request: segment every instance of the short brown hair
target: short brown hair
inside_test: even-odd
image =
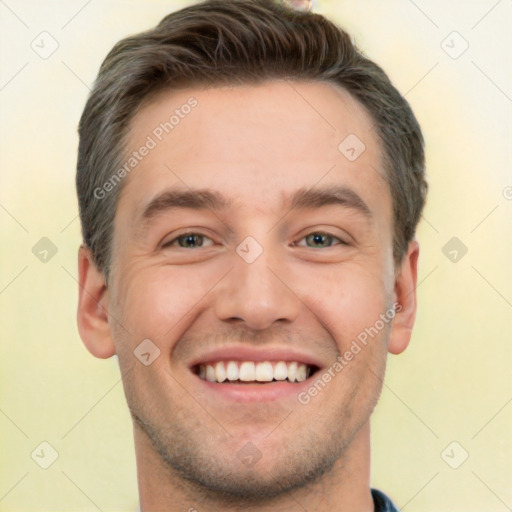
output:
[[[96,192],[122,164],[126,138],[131,120],[140,106],[159,90],[179,85],[254,84],[273,79],[310,80],[333,83],[345,89],[363,105],[372,118],[382,144],[385,173],[390,187],[393,204],[394,224],[393,256],[396,264],[401,261],[414,234],[424,205],[427,189],[424,172],[424,146],[420,127],[408,103],[391,83],[384,71],[360,52],[346,32],[319,14],[294,12],[283,8],[272,0],[208,0],[167,15],[154,29],[124,39],[117,43],[104,60],[80,120],[78,160],[76,181],[84,244],[91,249],[95,265],[107,278],[110,265],[114,215],[122,183],[103,198],[98,198]]]

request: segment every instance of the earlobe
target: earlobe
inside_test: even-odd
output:
[[[79,297],[77,319],[79,334],[86,348],[95,356],[99,358],[108,358],[115,354],[115,346],[112,339],[108,318],[108,291],[103,273],[99,271],[94,264],[90,249],[82,245],[79,250],[78,257],[79,285]]]
[[[404,351],[409,344],[416,315],[416,306],[417,267],[419,252],[419,244],[414,240],[410,242],[408,250],[395,277],[395,292],[396,314],[393,320],[388,346],[389,353],[398,354]]]

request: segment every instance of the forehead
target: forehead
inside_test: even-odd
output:
[[[170,187],[185,189],[211,188],[234,200],[238,210],[275,211],[296,190],[334,183],[349,186],[357,192],[367,196],[388,194],[381,163],[380,144],[373,129],[372,120],[363,107],[349,93],[335,85],[322,82],[302,82],[273,81],[255,85],[208,88],[193,88],[161,92],[139,111],[131,122],[126,157],[144,146],[151,147],[127,176],[118,206],[126,211],[136,223],[148,201],[161,191]]]

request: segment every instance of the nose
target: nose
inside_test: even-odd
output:
[[[277,252],[272,250],[267,246],[254,262],[239,255],[244,253],[233,251],[233,268],[218,285],[215,307],[216,314],[219,319],[226,322],[242,322],[249,328],[256,330],[268,329],[275,322],[293,322],[299,313],[302,303],[298,296],[293,292],[293,283],[289,268]]]

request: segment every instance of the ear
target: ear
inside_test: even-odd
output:
[[[393,354],[398,354],[404,351],[409,344],[416,315],[416,306],[417,267],[419,252],[419,246],[416,240],[412,240],[409,245],[408,250],[395,274],[395,282],[394,293],[396,308],[396,314],[393,320],[388,345],[389,352]]]
[[[98,271],[93,261],[91,250],[83,245],[79,248],[78,259],[79,283],[79,297],[77,317],[78,328],[80,336],[87,349],[95,356],[99,358],[108,358],[115,354],[115,346],[112,339],[108,319],[108,291],[103,273]]]

